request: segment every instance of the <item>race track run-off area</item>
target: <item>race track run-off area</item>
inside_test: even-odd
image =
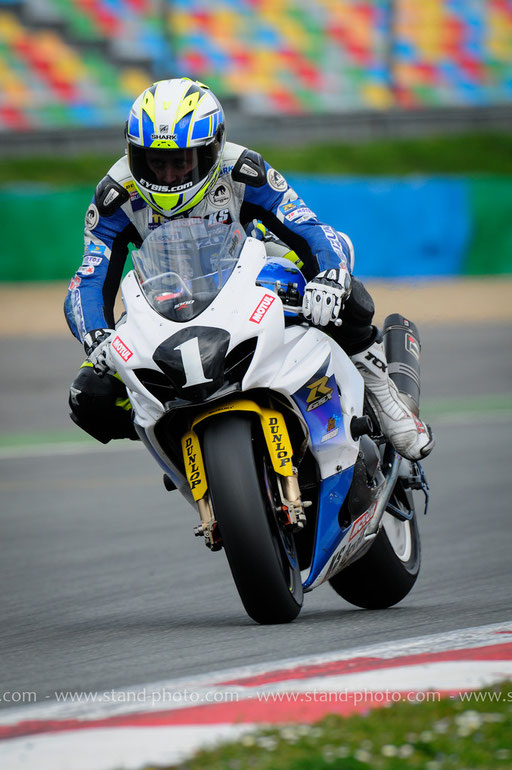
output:
[[[249,666],[212,675],[150,684],[136,688],[107,691],[103,693],[61,693],[60,702],[3,711],[0,717],[0,755],[3,767],[13,770],[32,768],[39,770],[111,770],[116,767],[135,770],[145,764],[167,764],[180,762],[198,748],[238,737],[257,726],[290,722],[311,723],[330,713],[345,715],[360,713],[401,701],[420,703],[445,698],[463,698],[470,704],[477,695],[472,690],[497,683],[512,677],[512,624],[500,624],[348,650],[342,654],[328,654],[275,662],[273,666]]]

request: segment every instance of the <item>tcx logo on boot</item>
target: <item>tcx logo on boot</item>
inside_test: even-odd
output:
[[[129,360],[133,353],[122,341],[117,335],[112,343],[112,347],[125,362]]]
[[[385,372],[387,368],[387,365],[373,354],[369,351],[366,356],[366,360],[370,361],[374,366],[376,369],[380,369],[381,371]]]

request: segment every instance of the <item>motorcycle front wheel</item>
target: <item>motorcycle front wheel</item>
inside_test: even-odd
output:
[[[359,559],[329,580],[332,587],[340,596],[353,605],[368,609],[383,609],[395,605],[408,595],[416,581],[420,570],[421,558],[420,536],[415,512],[409,520],[401,520],[386,512],[383,517],[382,526],[370,549]],[[412,501],[399,480],[391,498],[394,505],[407,513],[412,509]]]
[[[297,554],[293,534],[287,530],[279,520],[276,511],[279,501],[275,476],[259,426],[249,415],[237,413],[223,416],[206,424],[203,436],[203,455],[213,509],[222,542],[239,595],[249,616],[259,624],[273,624],[291,622],[299,613],[304,599]]]

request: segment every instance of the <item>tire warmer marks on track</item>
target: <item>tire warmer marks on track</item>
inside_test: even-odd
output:
[[[224,740],[236,739],[244,732],[262,725],[296,722],[311,723],[330,713],[345,715],[364,712],[400,700],[426,700],[429,691],[448,697],[512,678],[512,622],[360,648],[349,651],[283,661],[273,665],[257,665],[217,674],[110,691],[96,702],[48,702],[0,712],[0,765],[11,770],[25,769],[44,770],[111,770],[115,767],[138,768],[146,764],[178,763],[201,747]]]

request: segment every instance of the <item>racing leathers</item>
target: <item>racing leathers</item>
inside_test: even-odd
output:
[[[353,255],[349,239],[318,219],[316,215],[288,184],[281,174],[266,163],[258,153],[236,144],[226,143],[218,178],[204,198],[182,216],[202,217],[210,224],[238,221],[245,227],[258,220],[290,248],[307,281],[312,281],[322,270],[351,270]],[[149,206],[138,192],[129,169],[127,159],[123,156],[111,169],[97,187],[85,219],[85,249],[82,263],[71,281],[65,303],[65,314],[72,333],[87,346],[91,339],[114,327],[114,304],[130,244],[137,246],[167,219]],[[129,402],[123,385],[115,375],[97,376],[89,362],[85,362],[71,388],[70,403],[73,421],[104,444],[112,438],[136,437],[131,421]],[[378,340],[378,331],[372,324],[374,309],[372,299],[360,281],[352,277],[350,292],[343,305],[341,326],[329,325],[329,332],[349,355],[360,354]]]

